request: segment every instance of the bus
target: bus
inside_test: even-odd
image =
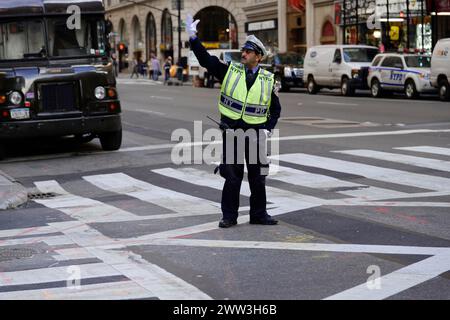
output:
[[[121,106],[117,90],[114,70],[111,58],[108,36],[111,31],[111,23],[105,19],[105,9],[101,0],[0,0],[0,158],[5,155],[6,142],[15,139],[25,139],[37,137],[73,136],[82,142],[90,141],[95,138],[99,138],[102,149],[110,151],[119,149],[122,141]]]

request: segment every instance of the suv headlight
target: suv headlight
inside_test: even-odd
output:
[[[287,77],[292,77],[292,68],[290,67],[285,67],[284,70],[284,76]]]
[[[359,77],[359,69],[352,69],[352,78],[356,79],[357,78]]]
[[[19,92],[15,91],[13,91],[9,96],[9,100],[12,104],[16,105],[20,105],[22,101],[22,96]]]
[[[96,87],[95,90],[95,97],[99,100],[100,100],[104,99],[106,95],[106,91],[104,87]]]

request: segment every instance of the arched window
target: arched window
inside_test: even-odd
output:
[[[160,47],[162,54],[163,52],[164,57],[173,56],[173,36],[172,21],[171,16],[168,10],[166,9],[165,9],[162,16],[161,27],[161,47]]]
[[[323,24],[321,34],[321,38],[320,40],[321,44],[335,44],[336,42],[335,28],[331,21],[328,20]]]
[[[124,19],[121,19],[119,23],[119,34],[120,42],[125,43],[127,43],[128,36],[127,33],[126,25]]]
[[[135,51],[137,51],[142,50],[143,46],[142,35],[141,30],[141,26],[138,18],[136,17],[138,16],[134,16],[132,21],[133,39],[132,47],[133,47]]]
[[[238,48],[237,31],[237,23],[233,16],[224,8],[216,6],[210,6],[201,10],[195,15],[194,20],[199,19],[203,22],[198,27],[198,33],[199,37],[205,44],[211,48],[230,48],[234,49]]]
[[[156,25],[154,17],[152,13],[149,13],[147,17],[146,26],[146,43],[147,55],[147,59],[150,59],[152,53],[156,54],[157,52],[157,48],[156,29]]]

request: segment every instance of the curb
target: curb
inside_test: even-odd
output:
[[[4,173],[5,172],[0,171],[0,210],[4,210],[11,209],[15,208],[27,202],[28,200],[28,190],[13,178]]]

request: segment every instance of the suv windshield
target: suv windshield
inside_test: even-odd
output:
[[[289,65],[298,65],[303,66],[303,59],[300,55],[292,54],[279,54],[275,56],[274,55],[274,60],[275,64],[280,65],[280,64]]]
[[[66,17],[59,17],[57,18],[48,18],[48,25],[49,49],[49,55],[53,57],[62,57],[94,55],[103,55],[105,52],[105,34],[103,21],[98,17],[81,17],[81,24],[79,29],[75,28],[73,29],[68,27]]]
[[[20,21],[0,22],[0,60],[6,60],[30,58],[37,58],[45,56],[45,47],[44,28],[41,20],[24,20]]]
[[[408,67],[423,68],[430,68],[431,66],[431,57],[427,56],[404,56],[406,64]]]
[[[380,52],[376,49],[364,48],[345,48],[344,50],[343,48],[344,54],[344,60],[347,62],[372,62],[373,58]]]

